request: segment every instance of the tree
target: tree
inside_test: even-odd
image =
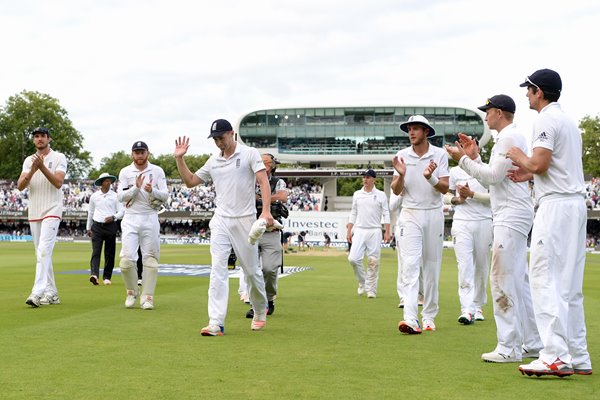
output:
[[[105,157],[101,159],[101,163],[99,168],[90,170],[89,175],[89,179],[95,180],[101,173],[106,172],[110,174],[118,177],[120,170],[124,167],[132,163],[131,155],[129,153],[125,153],[125,151],[120,151],[116,153],[112,153],[109,157]]]
[[[586,115],[580,122],[579,127],[582,131],[582,157],[584,174],[593,176],[594,177],[600,177],[600,116],[593,117]]]
[[[89,152],[82,150],[83,137],[73,126],[66,110],[60,105],[58,100],[46,94],[26,90],[9,98],[4,108],[0,108],[0,160],[0,178],[15,178],[20,175],[24,159],[29,155],[34,153],[35,149],[30,134],[33,129],[40,126],[50,129],[52,140],[51,147],[65,155],[68,161],[70,177],[81,177],[91,165],[91,157]]]

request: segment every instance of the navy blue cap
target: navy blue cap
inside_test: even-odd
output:
[[[38,127],[34,129],[33,129],[31,133],[32,137],[35,133],[41,133],[45,134],[49,137],[51,136],[50,133],[50,132],[47,128],[43,127]]]
[[[368,169],[361,173],[362,176],[369,176],[375,178],[376,178],[376,172],[372,169]]]
[[[496,95],[491,97],[487,99],[485,105],[478,107],[478,109],[485,112],[486,110],[491,108],[495,108],[512,113],[515,113],[516,107],[514,100],[510,97],[501,93],[500,95]]]
[[[132,146],[132,151],[139,150],[148,150],[148,146],[145,142],[141,141],[136,141]]]
[[[232,131],[233,131],[232,125],[226,120],[224,119],[216,119],[211,125],[210,134],[207,138],[212,138],[220,136],[227,132]]]
[[[526,81],[519,85],[523,87],[533,86],[538,88],[547,93],[560,94],[562,89],[562,81],[559,74],[553,70],[547,69],[536,70],[532,75],[526,77]]]

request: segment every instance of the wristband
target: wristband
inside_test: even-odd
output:
[[[436,176],[432,175],[427,180],[431,186],[435,186],[434,187],[438,184],[439,180]]]

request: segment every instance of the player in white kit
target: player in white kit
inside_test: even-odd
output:
[[[27,157],[24,161],[22,171],[17,183],[17,188],[21,191],[29,187],[29,198],[28,215],[36,256],[36,271],[34,283],[31,294],[26,300],[26,304],[36,308],[43,304],[59,304],[60,302],[54,276],[52,260],[53,251],[63,210],[63,197],[62,186],[67,170],[67,161],[64,155],[51,149],[49,145],[52,139],[48,129],[41,127],[35,129],[32,133],[33,143],[36,149],[36,153]]]
[[[458,322],[465,325],[472,324],[475,320],[484,321],[482,309],[487,303],[487,283],[490,265],[490,250],[492,243],[492,214],[490,206],[490,196],[488,190],[461,168],[457,166],[450,169],[449,190],[453,195],[448,192],[445,196],[454,207],[454,211],[451,230],[458,270],[458,291],[461,310]]]
[[[210,222],[211,238],[210,252],[212,265],[208,295],[208,307],[209,325],[201,329],[202,336],[222,336],[227,312],[229,289],[229,278],[227,260],[233,247],[244,273],[254,314],[251,324],[251,330],[262,330],[266,324],[267,301],[263,275],[259,264],[257,244],[250,244],[248,240],[249,233],[256,219],[255,188],[256,181],[260,184],[261,197],[264,204],[271,204],[271,191],[264,164],[258,151],[235,141],[233,128],[227,120],[219,119],[212,123],[209,138],[213,138],[220,151],[209,158],[202,168],[192,174],[185,162],[184,157],[189,147],[189,138],[184,136],[177,139],[174,154],[179,172],[187,187],[193,187],[213,179],[216,193],[216,209]],[[266,219],[268,227],[273,225],[273,218],[268,207],[264,207],[260,218]]]
[[[409,334],[420,334],[422,330],[435,331],[436,327],[434,320],[439,310],[438,301],[439,277],[442,259],[444,220],[442,195],[448,191],[448,157],[441,148],[431,145],[426,138],[435,136],[435,130],[426,118],[420,115],[410,116],[407,122],[400,124],[400,129],[408,133],[411,146],[399,151],[393,159],[394,173],[391,188],[394,194],[402,196],[402,207],[398,223],[397,244],[400,249],[402,262],[400,291],[404,300],[404,319],[400,322],[398,327],[401,332]],[[423,329],[417,320],[419,281],[422,262],[424,304],[422,312]]]
[[[366,293],[368,298],[376,298],[378,283],[380,263],[382,234],[381,228],[382,220],[385,228],[383,239],[386,244],[391,240],[390,231],[390,215],[387,197],[384,193],[375,187],[376,172],[370,168],[363,173],[363,188],[354,192],[351,211],[347,228],[347,241],[352,244],[348,258],[358,282],[358,296]],[[363,268],[365,253],[367,257],[367,271]]]
[[[493,351],[480,355],[483,361],[496,363],[519,362],[525,357],[535,356],[542,345],[536,328],[528,282],[527,263],[527,237],[533,221],[533,204],[527,183],[513,183],[507,176],[507,171],[512,168],[511,160],[506,159],[506,152],[515,145],[526,151],[527,147],[525,138],[517,129],[513,122],[516,107],[513,99],[505,95],[497,95],[490,98],[479,109],[486,112],[486,122],[490,129],[498,131],[488,164],[482,163],[476,141],[465,134],[459,134],[460,143],[455,146],[446,145],[447,151],[463,170],[484,185],[489,186],[493,220],[492,265],[490,275],[490,282],[497,332],[497,345]]]
[[[137,268],[138,248],[141,250],[143,266],[142,292],[139,300],[141,309],[152,310],[154,306],[154,295],[157,281],[160,255],[160,228],[158,216],[158,211],[163,203],[167,201],[169,193],[166,182],[165,174],[162,168],[149,162],[149,150],[147,144],[142,141],[136,141],[132,147],[132,164],[122,169],[119,173],[117,195],[118,200],[125,204],[125,212],[121,224],[122,233],[121,237],[122,245],[119,263],[126,290],[125,308],[133,308],[139,293]]]
[[[576,123],[564,113],[558,103],[562,88],[562,80],[557,72],[547,69],[535,71],[520,87],[527,87],[527,97],[531,108],[540,114],[534,124],[531,156],[517,148],[508,149],[507,156],[518,168],[510,177],[517,182],[533,178],[536,198],[539,206],[535,218],[531,240],[530,275],[533,303],[537,325],[544,347],[539,353],[539,359],[518,368],[524,374],[565,376],[574,374],[588,375],[592,373],[592,366],[587,347],[582,288],[585,262],[585,248],[587,212],[585,202],[586,189],[584,182],[582,162],[582,138]]]

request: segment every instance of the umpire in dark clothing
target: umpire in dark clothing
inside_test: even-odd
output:
[[[87,224],[86,228],[88,236],[91,236],[92,246],[92,254],[90,262],[91,271],[90,282],[94,285],[98,285],[99,270],[102,247],[104,243],[104,258],[103,281],[104,285],[110,285],[115,261],[117,226],[117,220],[122,218],[124,214],[124,209],[121,203],[118,201],[116,192],[111,189],[111,185],[116,181],[116,177],[103,172],[95,182],[94,185],[101,188],[90,196]]]

